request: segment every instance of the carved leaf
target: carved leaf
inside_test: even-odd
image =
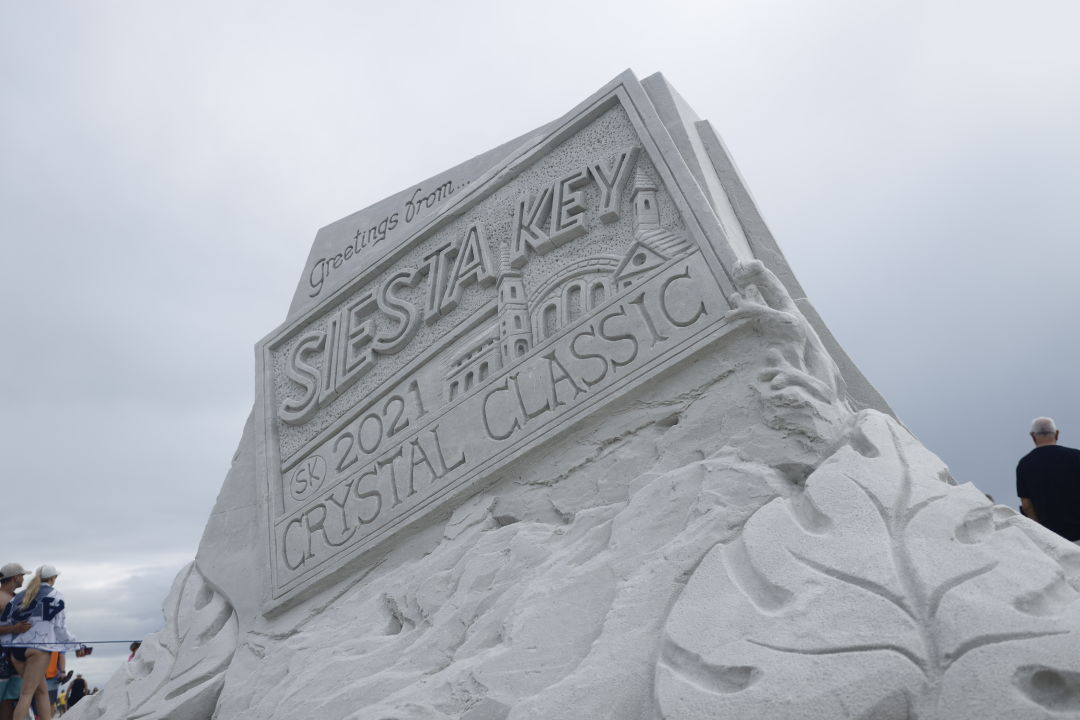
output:
[[[162,630],[146,638],[136,658],[121,669],[102,693],[92,696],[72,709],[81,718],[125,718],[129,720],[199,720],[210,717],[224,682],[224,674],[235,651],[238,637],[237,621],[231,604],[210,586],[192,563],[179,572],[164,606],[166,624]]]
[[[663,718],[874,718],[1003,718],[1045,717],[1045,709],[1080,707],[1080,658],[1075,651],[1080,625],[1080,593],[1067,580],[1061,564],[1012,523],[984,523],[993,508],[973,486],[947,486],[942,463],[889,418],[875,413],[860,414],[851,440],[810,475],[801,493],[769,503],[751,518],[737,541],[713,548],[702,561],[668,618],[657,668],[655,700]]]

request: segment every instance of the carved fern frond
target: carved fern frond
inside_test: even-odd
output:
[[[659,715],[667,720],[831,717],[890,719],[920,719],[1045,717],[1046,703],[1080,703],[1080,685],[1067,682],[1079,671],[1080,594],[1062,582],[1059,560],[1009,525],[978,535],[966,527],[986,499],[972,488],[941,483],[943,465],[892,419],[870,411],[858,416],[852,443],[839,449],[810,475],[801,492],[829,520],[813,533],[797,520],[800,497],[777,498],[752,516],[735,542],[714,547],[703,559],[668,618],[656,675],[655,699]],[[754,681],[739,689],[709,686],[710,668],[739,668]],[[1026,612],[1033,592],[1045,587],[1059,588],[1052,606],[1058,614]],[[1045,682],[1061,680],[1060,695],[1047,694]],[[1025,667],[1040,667],[1042,685]],[[981,710],[959,709],[974,700]],[[784,597],[784,603],[766,603],[767,597]]]

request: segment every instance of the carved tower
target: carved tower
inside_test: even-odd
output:
[[[625,290],[672,258],[690,252],[693,248],[692,243],[680,232],[671,232],[661,226],[656,184],[643,169],[640,163],[635,167],[634,182],[631,196],[634,209],[634,240],[617,269],[613,274],[613,283],[621,290]]]
[[[504,365],[527,353],[532,345],[532,332],[522,273],[511,267],[509,244],[500,243],[500,269],[497,283],[498,301],[498,316],[501,354]]]
[[[660,227],[659,209],[657,203],[657,188],[655,184],[638,163],[635,169],[634,182],[632,193],[632,201],[634,206],[635,228],[638,233]]]

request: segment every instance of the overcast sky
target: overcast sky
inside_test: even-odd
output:
[[[1080,3],[986,0],[609,2],[64,2],[0,0],[0,338],[0,446],[5,461],[0,562],[58,565],[74,632],[85,640],[133,639],[161,626],[161,603],[177,570],[192,558],[254,400],[254,344],[283,321],[316,229],[563,114],[628,66],[641,77],[660,70],[724,138],[801,283],[840,342],[912,430],[956,475],[1015,507],[1013,468],[1028,447],[1027,424],[1036,414],[1056,417],[1066,444],[1080,445],[1080,282],[1080,42]],[[128,651],[103,647],[71,665],[101,686]]]

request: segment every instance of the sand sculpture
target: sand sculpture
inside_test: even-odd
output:
[[[72,720],[328,718],[419,720],[802,718],[1080,718],[1080,550],[950,477],[947,468],[905,429],[831,336],[798,285],[718,137],[658,74],[640,81],[627,71],[559,120],[320,230],[285,323],[257,345],[257,400],[194,562],[177,579],[165,606],[167,624],[105,688],[73,710]]]

